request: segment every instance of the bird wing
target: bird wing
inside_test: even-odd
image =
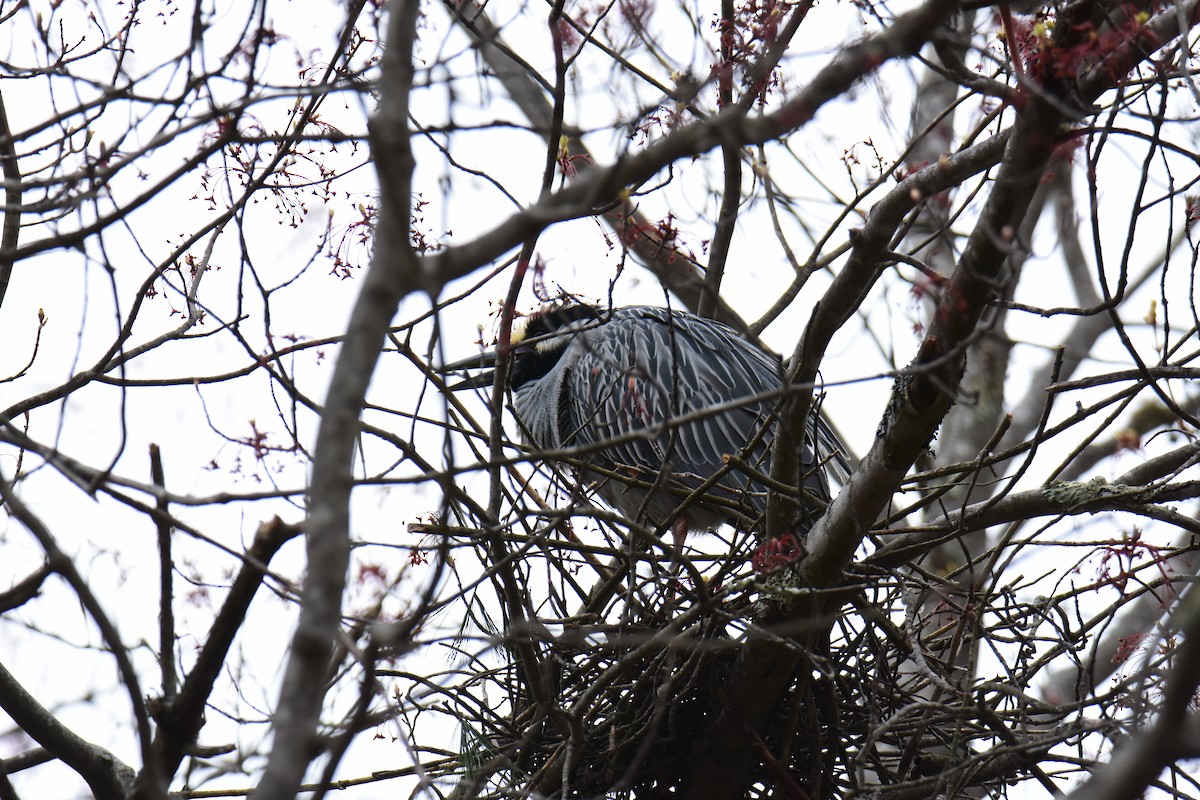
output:
[[[580,446],[600,445],[589,459],[600,467],[641,477],[667,471],[671,479],[687,486],[697,486],[723,466],[726,455],[739,455],[752,470],[767,472],[777,397],[737,401],[778,391],[782,381],[780,362],[721,324],[678,311],[649,307],[631,307],[615,310],[607,322],[576,337],[566,362],[562,390],[571,399],[560,407],[566,410],[563,443]],[[752,498],[745,493],[756,488],[750,472],[734,469],[720,479],[717,492],[758,512],[766,503],[761,485]],[[816,462],[807,445],[801,459],[807,468]],[[719,405],[722,410],[705,413]]]

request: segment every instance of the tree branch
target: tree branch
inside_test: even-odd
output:
[[[81,738],[60,722],[52,712],[45,708],[27,692],[6,668],[0,663],[0,705],[21,730],[74,770],[83,778],[98,800],[126,800],[134,779],[134,771],[115,757],[112,753]]]
[[[0,231],[0,253],[10,254],[15,251],[19,239],[22,196],[22,179],[14,141],[8,119],[4,98],[0,94],[0,170],[3,174],[5,191],[5,205],[2,227]],[[0,256],[0,307],[2,307],[10,281],[15,259],[10,256]]]
[[[178,693],[173,696],[164,696],[161,711],[156,717],[158,726],[152,747],[161,773],[168,782],[178,769],[187,750],[195,741],[204,724],[205,711],[217,679],[224,668],[229,651],[237,634],[243,627],[252,601],[266,574],[264,570],[281,547],[302,532],[297,526],[287,525],[276,517],[259,526],[252,544],[209,631],[209,635]],[[139,785],[146,780],[144,771],[138,778]]]
[[[282,800],[294,798],[310,760],[319,752],[316,730],[325,692],[326,671],[339,623],[349,557],[349,497],[353,484],[353,459],[366,393],[393,316],[402,297],[423,288],[435,293],[438,287],[427,280],[409,242],[413,161],[408,128],[409,98],[414,72],[412,61],[419,2],[407,0],[393,5],[382,67],[380,104],[370,126],[373,149],[382,194],[373,257],[361,287],[331,381],[314,452],[307,529],[308,574],[303,593],[303,604],[273,721],[274,747],[255,797]]]
[[[39,594],[41,586],[52,572],[48,563],[44,565],[16,584],[10,589],[0,593],[0,614],[19,607],[28,602]]]
[[[12,484],[0,475],[0,497],[8,507],[11,514],[25,526],[39,543],[45,553],[49,567],[67,582],[98,628],[102,638],[112,654],[132,704],[143,761],[148,767],[152,764],[150,747],[151,735],[150,723],[137,675],[118,631],[70,557],[58,547],[56,540],[42,520],[32,512],[14,492]]]
[[[993,190],[941,297],[932,322],[914,360],[898,381],[875,443],[807,538],[808,555],[798,566],[797,585],[819,589],[837,584],[859,545],[917,458],[924,453],[955,397],[962,374],[965,350],[998,284],[1000,273],[1056,145],[1068,105],[1043,92],[1029,95],[1007,141]],[[743,646],[725,687],[721,715],[694,754],[689,797],[740,797],[751,751],[744,729],[759,730],[774,711],[801,657],[797,651],[760,638]],[[840,323],[839,318],[857,305],[835,295],[832,311],[816,310],[793,358],[793,378],[799,385],[812,385],[825,347]],[[822,606],[816,599],[767,615],[767,624],[810,630]],[[853,278],[876,274],[881,260],[875,258],[842,269],[829,294],[847,277],[846,295],[853,298],[873,281],[853,282]],[[1146,37],[1132,37],[1139,42],[1129,62],[1105,73],[1109,83],[1087,82],[1085,98],[1121,79],[1139,58],[1147,58]],[[804,432],[808,413],[808,393],[801,393],[781,419],[782,431]],[[1059,26],[1055,29],[1053,47],[1068,49],[1089,33],[1080,26]],[[772,463],[772,477],[797,486],[795,465]],[[786,437],[780,435],[772,458],[778,463]]]
[[[703,154],[729,141],[740,146],[762,143],[786,135],[808,123],[826,103],[847,91],[853,84],[889,60],[915,53],[936,27],[956,10],[957,4],[951,0],[929,0],[924,5],[897,18],[890,28],[845,49],[815,76],[809,84],[775,112],[755,118],[745,118],[737,108],[729,108],[715,116],[678,129],[640,151],[624,156],[608,167],[594,169],[547,198],[518,213],[476,239],[426,257],[426,271],[441,285],[466,275],[520,245],[533,234],[554,223],[590,215],[615,202],[677,160]]]
[[[1200,717],[1190,713],[1200,681],[1200,592],[1189,592],[1174,616],[1170,627],[1183,633],[1182,641],[1174,655],[1175,664],[1169,676],[1157,719],[1150,728],[1130,738],[1114,755],[1109,763],[1067,796],[1068,800],[1135,800],[1141,796],[1162,770],[1179,758],[1196,757],[1195,743],[1200,732]]]

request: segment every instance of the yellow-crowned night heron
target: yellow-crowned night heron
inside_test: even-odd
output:
[[[637,305],[604,311],[592,305],[572,303],[544,308],[514,325],[509,388],[525,442],[542,450],[578,449],[577,460],[603,500],[629,518],[655,527],[671,525],[678,545],[688,530],[711,530],[728,520],[741,530],[757,529],[765,512],[767,493],[762,479],[767,475],[783,381],[780,360],[753,345],[725,325],[681,311]],[[796,515],[798,534],[807,531],[830,494],[823,464],[830,459],[845,468],[838,439],[818,412],[812,412],[800,460],[805,477]],[[483,364],[495,357],[487,353],[446,367],[450,371]],[[492,372],[468,380],[454,388],[491,384]]]

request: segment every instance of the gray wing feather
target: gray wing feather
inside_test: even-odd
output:
[[[651,480],[661,473],[684,488],[695,488],[724,466],[723,456],[737,454],[754,470],[767,473],[777,397],[761,398],[673,426],[667,421],[747,398],[777,392],[782,382],[780,362],[722,325],[681,312],[649,307],[615,309],[609,320],[576,336],[557,368],[563,371],[556,382],[565,398],[561,444],[589,447],[623,437],[627,439],[594,450],[584,459],[603,469]],[[755,517],[765,508],[765,492],[748,473],[734,469],[723,476],[710,494],[741,505],[745,517]],[[611,488],[603,495],[625,513],[635,513],[646,493],[624,497],[621,488]],[[679,503],[681,495],[653,498],[648,513],[657,523]],[[822,443],[832,436],[814,413],[808,440]],[[828,489],[820,470],[813,470],[807,487],[828,498]],[[806,444],[801,461],[809,470],[816,464],[811,444]],[[706,523],[712,526],[730,513],[718,509]]]

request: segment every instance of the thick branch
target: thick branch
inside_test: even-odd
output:
[[[737,108],[728,109],[713,117],[675,130],[643,150],[624,156],[608,167],[595,169],[547,198],[518,213],[477,239],[428,257],[428,270],[441,285],[466,275],[521,245],[527,238],[554,223],[590,215],[623,198],[630,189],[640,185],[677,160],[701,155],[727,142],[742,146],[758,144],[781,137],[807,124],[826,103],[845,93],[853,84],[889,60],[915,53],[942,21],[955,12],[957,4],[949,0],[929,0],[924,6],[900,16],[890,28],[845,49],[804,88],[774,113],[749,119]]]
[[[1002,267],[1056,144],[1067,106],[1044,92],[1028,98],[1006,144],[1001,167],[980,218],[943,293],[928,332],[906,374],[898,380],[882,428],[871,449],[807,539],[809,554],[799,566],[798,584],[818,588],[833,586],[913,463],[924,452],[953,401],[962,374],[965,351],[996,288]],[[724,691],[724,709],[706,738],[695,750],[688,795],[695,797],[740,797],[753,737],[745,732],[762,730],[788,685],[799,656],[790,650],[759,639],[742,648]],[[816,312],[795,355],[793,377],[798,384],[811,384],[837,318],[849,306],[835,300],[833,313]],[[1130,57],[1127,65],[1109,60],[1108,83],[1083,82],[1087,93],[1097,92],[1122,78],[1138,59],[1148,57],[1154,48],[1146,49],[1146,37],[1132,37],[1137,46],[1121,49]],[[811,625],[820,604],[800,602],[766,621],[784,627]],[[1071,48],[1087,32],[1071,25],[1056,27],[1054,48]],[[808,403],[802,398],[782,424],[802,432]],[[863,274],[874,275],[881,261],[873,259],[859,266]],[[850,297],[862,285],[843,287]]]
[[[16,584],[10,589],[0,593],[0,614],[21,606],[28,602],[38,595],[40,588],[52,571],[47,563]]]
[[[153,746],[161,771],[168,781],[177,771],[187,749],[196,739],[204,723],[204,713],[216,681],[224,667],[232,643],[245,622],[250,605],[265,576],[264,568],[284,544],[300,533],[298,528],[286,524],[277,517],[259,526],[254,540],[221,608],[211,626],[208,639],[176,696],[164,698],[163,710],[157,718],[158,726]]]
[[[118,760],[112,753],[81,738],[61,723],[53,713],[37,702],[4,667],[0,664],[0,705],[21,730],[74,770],[83,778],[98,800],[125,800],[135,774],[132,769]]]
[[[448,2],[455,20],[471,33],[483,59],[534,128],[549,133],[552,129],[553,108],[545,93],[546,86],[533,69],[502,41],[499,30],[487,16],[485,9],[468,2]],[[692,312],[699,310],[704,285],[686,259],[680,258],[650,235],[629,235],[633,231],[652,231],[655,227],[632,202],[624,201],[602,212],[601,217],[639,261]],[[578,132],[567,132],[565,140],[565,150],[581,176],[595,170],[595,160]],[[745,323],[727,303],[719,298],[711,316],[744,331]]]
[[[17,245],[20,227],[22,192],[20,168],[3,97],[0,95],[0,169],[3,173],[5,192],[5,204],[2,226],[0,230],[0,253],[12,253]],[[2,306],[6,295],[15,261],[12,257],[0,257],[0,306]]]
[[[1010,495],[998,501],[987,500],[976,503],[961,511],[955,511],[921,526],[908,529],[882,547],[866,560],[867,564],[883,568],[897,567],[915,560],[943,541],[1000,524],[1046,516],[1088,514],[1110,511],[1123,511],[1138,513],[1160,503],[1177,502],[1200,497],[1200,481],[1191,481],[1163,486],[1110,483],[1100,478],[1085,482],[1056,482],[1046,487]]]
[[[366,392],[390,324],[402,297],[422,287],[420,270],[409,241],[413,163],[407,121],[413,73],[412,55],[420,3],[410,0],[392,5],[387,47],[383,58],[379,108],[371,124],[373,150],[380,179],[381,199],[373,259],[362,284],[332,378],[314,452],[307,529],[307,573],[302,608],[273,721],[274,747],[255,798],[294,799],[309,762],[319,750],[316,731],[326,687],[325,681],[334,638],[338,628],[349,557],[349,495],[354,482],[352,464]]]

